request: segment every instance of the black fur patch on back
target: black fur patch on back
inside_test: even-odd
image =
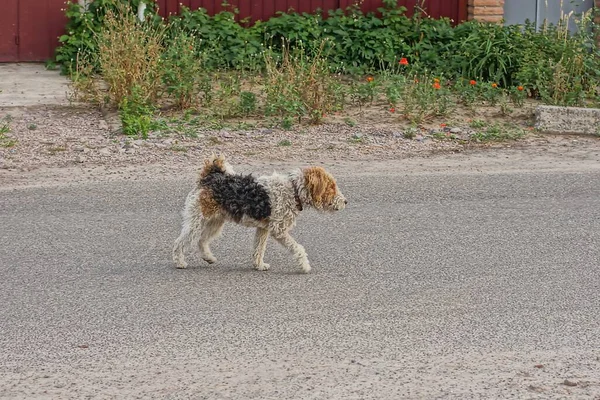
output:
[[[206,176],[200,181],[200,185],[211,190],[214,200],[231,216],[234,221],[239,222],[244,215],[257,220],[268,218],[271,214],[271,203],[266,189],[256,181],[254,177],[250,175],[231,175],[225,174],[215,168]]]

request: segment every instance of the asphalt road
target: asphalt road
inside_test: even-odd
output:
[[[600,171],[596,169],[544,172],[455,173],[451,172],[414,174],[399,170],[357,176],[349,168],[337,178],[350,203],[345,211],[331,215],[304,212],[294,233],[308,252],[314,271],[308,275],[297,274],[291,258],[275,244],[270,242],[265,261],[272,265],[268,273],[251,270],[252,231],[229,224],[212,249],[220,261],[210,267],[194,259],[187,270],[174,269],[169,252],[179,229],[179,213],[194,176],[163,181],[111,182],[52,188],[27,188],[0,192],[0,398],[163,398],[234,399],[495,398],[600,398]]]

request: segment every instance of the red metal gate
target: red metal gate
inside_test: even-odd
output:
[[[64,0],[2,0],[3,4],[0,14],[0,62],[31,61],[43,61],[53,58],[54,50],[58,45],[58,38],[64,31],[66,19],[62,10],[65,6]]]
[[[0,61],[5,62],[18,61],[18,0],[4,0],[3,10],[0,13]]]
[[[58,38],[64,31],[66,20],[64,14],[65,0],[0,0],[2,4],[0,12],[0,62],[33,61],[43,61],[51,59],[58,44]],[[279,11],[286,11],[293,9],[299,12],[312,12],[319,8],[325,10],[346,8],[357,0],[229,0],[229,4],[239,9],[238,19],[249,17],[253,20],[265,20],[273,16]],[[427,12],[432,18],[448,17],[457,22],[467,19],[467,0],[425,0]],[[223,0],[156,0],[163,16],[179,12],[180,3],[192,9],[205,8],[211,15],[223,10]],[[382,0],[362,0],[362,11],[373,11],[382,6]],[[422,0],[399,0],[400,4],[406,7],[411,15],[416,4]]]
[[[300,13],[304,12],[311,13],[318,9],[326,10],[345,8],[357,2],[354,0],[229,0],[228,3],[239,10],[238,18],[243,19],[249,17],[253,20],[265,20],[273,16],[279,11],[286,11],[292,9]],[[427,14],[434,18],[447,17],[458,23],[467,19],[467,0],[425,0],[425,6]],[[223,10],[222,4],[224,0],[157,0],[161,15],[165,16],[179,13],[181,4],[192,9],[205,8],[210,15]],[[374,11],[383,6],[383,0],[362,0],[361,9],[365,12]],[[423,0],[399,0],[399,4],[406,7],[410,16],[417,4],[421,4]]]

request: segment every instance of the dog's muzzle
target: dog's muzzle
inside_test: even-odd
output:
[[[332,208],[336,211],[340,211],[344,209],[345,208],[347,204],[347,200],[342,196],[336,196],[334,199]]]

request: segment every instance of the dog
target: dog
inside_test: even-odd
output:
[[[294,170],[286,174],[274,173],[269,176],[257,176],[237,174],[223,156],[212,156],[204,161],[204,165],[199,174],[196,187],[190,191],[186,199],[181,233],[175,242],[172,255],[177,268],[187,268],[184,252],[193,244],[197,244],[202,259],[211,264],[217,261],[209,247],[211,242],[221,234],[225,222],[230,221],[249,227],[256,228],[253,259],[254,268],[264,272],[271,267],[264,261],[264,255],[269,235],[292,253],[301,271],[307,274],[311,269],[305,249],[293,239],[289,232],[295,226],[297,217],[301,211],[308,207],[321,211],[340,211],[346,207],[347,201],[341,192],[333,176],[321,167],[310,167]]]

